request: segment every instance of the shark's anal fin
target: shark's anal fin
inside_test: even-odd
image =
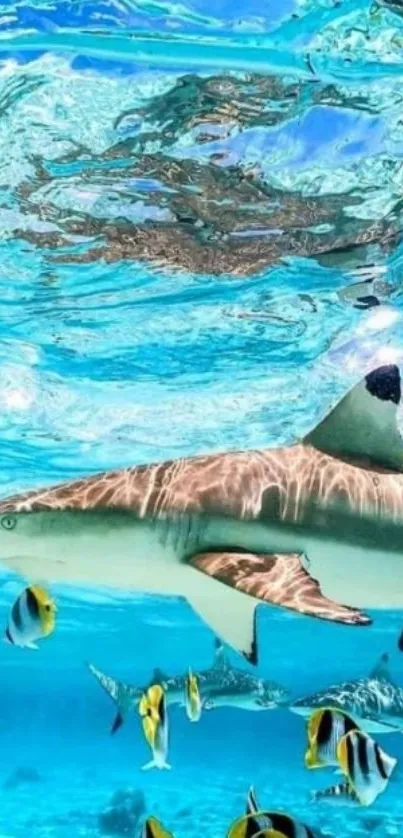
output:
[[[298,554],[253,554],[241,551],[200,553],[191,558],[191,563],[200,570],[228,586],[253,598],[251,602],[260,601],[285,607],[301,614],[312,616],[331,621],[355,625],[365,625],[371,622],[370,618],[358,610],[332,601],[322,594],[318,581],[313,578],[305,568],[303,562],[304,557]],[[238,614],[233,610],[232,619],[238,622]]]
[[[351,389],[316,427],[305,437],[304,442],[326,453],[355,460],[365,460],[377,465],[403,471],[403,441],[397,426],[397,409],[401,399],[401,382],[399,368],[395,365],[386,365],[373,370]]]

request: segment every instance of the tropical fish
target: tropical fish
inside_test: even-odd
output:
[[[400,371],[396,365],[386,365],[367,374],[300,443],[268,450],[231,452],[127,468],[17,495],[0,502],[0,557],[8,567],[29,579],[33,571],[43,580],[110,585],[119,588],[185,597],[217,635],[256,664],[259,656],[256,610],[259,603],[268,603],[308,615],[353,626],[369,626],[374,618],[366,610],[403,607],[403,442],[397,428],[397,409],[401,399]]]
[[[187,716],[191,722],[196,722],[200,720],[202,708],[197,676],[192,674],[190,669],[185,681],[185,703]]]
[[[254,813],[242,816],[233,823],[228,831],[227,838],[256,838],[256,836],[267,836],[267,838],[304,838],[316,838],[314,832],[309,828],[300,823],[290,816],[280,813],[259,811]]]
[[[345,806],[352,805],[356,807],[360,805],[360,800],[349,782],[346,782],[333,785],[327,788],[312,792],[312,801],[335,805],[340,805]]]
[[[309,827],[286,814],[268,811],[262,811],[257,801],[255,791],[252,785],[248,791],[245,815],[241,818],[237,820],[233,826],[241,831],[232,834],[230,830],[227,838],[240,838],[244,835],[249,838],[259,833],[254,830],[276,829],[287,838],[320,838],[319,833],[315,832]]]
[[[326,708],[314,711],[308,722],[307,728],[308,740],[308,748],[305,755],[305,764],[308,769],[319,768],[325,766],[338,765],[337,747],[340,740],[349,731],[357,729],[357,725],[353,719],[342,711],[332,708]]]
[[[216,638],[214,662],[210,668],[196,672],[203,711],[230,706],[249,711],[274,709],[288,703],[289,693],[286,688],[274,681],[257,677],[252,673],[232,665],[220,641]],[[139,702],[144,692],[150,684],[144,687],[137,686],[120,681],[104,673],[92,664],[88,664],[91,672],[116,705],[117,711],[110,732],[115,733],[122,725],[131,709],[137,710]],[[165,691],[167,705],[178,704],[184,707],[186,675],[173,676],[163,672],[159,669],[155,669],[150,683],[160,683]]]
[[[368,733],[392,733],[398,730],[403,732],[403,687],[396,685],[390,674],[387,654],[383,654],[367,677],[343,682],[294,701],[289,707],[291,711],[304,717],[309,717],[315,709],[324,708],[331,706],[345,712],[357,721],[357,726]]]
[[[370,806],[385,789],[397,763],[396,759],[386,754],[372,738],[362,731],[352,730],[339,741],[337,748],[338,761],[351,786],[354,790],[362,805]]]
[[[57,610],[57,606],[46,590],[38,586],[28,586],[21,594],[13,604],[5,633],[5,640],[12,645],[34,649],[39,647],[33,642],[51,634],[55,626],[55,614]]]
[[[141,838],[173,838],[172,833],[168,832],[163,826],[160,821],[153,817],[149,817],[145,822],[142,829]]]
[[[163,688],[159,685],[155,684],[148,689],[141,699],[139,705],[139,711],[142,718],[143,730],[147,741],[151,748],[153,756],[152,760],[143,766],[144,771],[154,767],[161,769],[170,769],[170,765],[167,763],[168,743],[168,718],[166,708],[165,694]]]

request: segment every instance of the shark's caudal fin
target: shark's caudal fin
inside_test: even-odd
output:
[[[127,689],[123,683],[107,675],[98,669],[92,663],[87,663],[88,667],[90,671],[94,676],[100,685],[115,703],[117,707],[117,711],[112,724],[110,732],[113,734],[122,726],[133,702],[127,694]]]
[[[353,459],[365,459],[377,465],[399,470],[403,470],[403,441],[397,426],[397,409],[401,399],[401,382],[399,368],[395,365],[386,365],[372,371],[353,387],[320,423],[307,435],[303,441],[326,453]]]

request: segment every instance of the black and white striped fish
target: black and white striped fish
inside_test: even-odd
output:
[[[326,766],[338,765],[337,750],[338,743],[342,737],[350,731],[355,730],[359,727],[352,718],[341,710],[333,708],[316,709],[309,718],[307,727],[308,741],[308,748],[305,755],[305,766],[310,769]]]
[[[389,755],[367,734],[358,730],[348,732],[340,741],[337,750],[337,754],[340,767],[357,795],[362,805],[370,806],[385,789],[398,761]]]
[[[52,633],[55,626],[55,614],[57,610],[57,606],[46,590],[38,586],[31,586],[26,588],[13,604],[5,633],[5,640],[12,645],[34,649],[38,648],[34,641],[44,637]]]
[[[360,801],[356,793],[348,781],[346,782],[333,785],[327,788],[312,792],[312,801],[334,805],[360,807]]]
[[[258,803],[255,792],[253,787],[250,787],[247,798],[246,808],[246,812],[243,818],[237,820],[228,834],[228,838],[255,838],[261,831],[273,830],[282,834],[286,838],[316,838],[315,832],[308,826],[300,822],[295,818],[287,814],[269,811],[262,811]]]

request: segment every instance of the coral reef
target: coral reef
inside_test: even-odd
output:
[[[144,796],[141,791],[136,790],[130,789],[121,789],[115,792],[110,800],[108,806],[98,815],[98,826],[101,834],[106,835],[133,836],[137,834],[139,821],[146,809]]]

